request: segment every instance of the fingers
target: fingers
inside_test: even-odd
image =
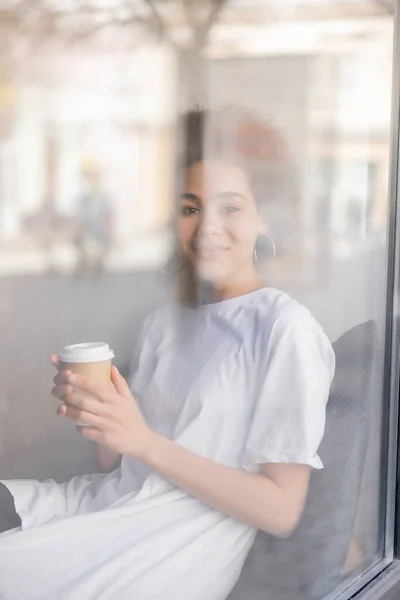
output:
[[[111,415],[108,406],[85,394],[74,390],[73,392],[66,395],[61,395],[58,389],[54,387],[54,396],[63,401],[68,408],[70,407],[99,416],[106,417],[110,417]]]
[[[55,398],[62,400],[67,396],[73,392],[73,387],[69,385],[56,385],[56,386],[52,388],[51,393]]]
[[[102,431],[101,431],[97,428],[89,426],[77,426],[77,429],[80,434],[84,437],[90,440],[94,441],[98,443],[104,443],[104,436]]]
[[[115,392],[111,385],[109,386],[102,384],[78,374],[73,373],[66,376],[67,382],[73,386],[76,389],[82,390],[95,398],[102,403],[115,404],[116,400],[117,400]],[[59,382],[64,384],[64,380]]]
[[[118,370],[116,366],[113,366],[111,372],[111,380],[114,385],[117,392],[121,395],[126,397],[131,395],[130,389],[125,379],[121,375]]]
[[[57,385],[68,385],[69,383],[69,379],[68,379],[71,372],[71,371],[66,370],[68,371],[61,371],[57,373],[53,379],[54,384]]]
[[[115,389],[120,396],[127,397],[131,397],[131,393],[128,385],[126,381],[120,374],[116,367],[112,367],[111,377],[114,387],[101,384],[95,381],[67,370],[58,372],[53,379],[53,381],[56,387],[71,386],[76,389],[82,390],[99,401],[104,403],[113,404],[117,401]],[[59,393],[55,393],[55,397],[59,397]]]
[[[52,355],[50,359],[51,362],[55,368],[60,369],[60,363],[59,356],[57,355]]]
[[[100,384],[85,377],[75,374],[68,370],[66,371],[61,371],[54,376],[53,381],[56,387],[52,389],[52,394],[59,398],[60,395],[55,388],[60,388],[60,394],[61,393],[72,393],[73,390],[77,391],[80,395],[88,397],[95,398],[97,401],[110,403],[110,388]],[[72,388],[67,392],[61,392],[61,390],[65,390],[66,386]]]
[[[91,402],[95,402],[99,404],[98,400],[89,394],[82,390],[77,390],[72,386],[68,384],[61,384],[53,387],[51,391],[52,396],[68,404],[75,404],[79,403],[79,407],[84,402],[88,401]]]
[[[67,404],[62,404],[57,411],[57,415],[63,416],[69,419],[74,421],[83,422],[95,427],[100,427],[104,425],[105,421],[104,417],[97,415]]]
[[[57,410],[57,414],[60,416],[65,416],[65,415],[67,411],[67,406],[64,404],[62,404]]]

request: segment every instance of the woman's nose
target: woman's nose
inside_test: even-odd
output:
[[[221,225],[219,216],[216,210],[210,209],[203,210],[199,224],[198,235],[211,235],[219,233],[221,229]]]

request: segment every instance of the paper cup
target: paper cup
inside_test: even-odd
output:
[[[104,343],[90,342],[92,343],[81,343],[66,346],[59,356],[61,370],[69,370],[105,385],[111,384],[111,368],[114,355],[108,344]],[[79,421],[78,425],[86,425]]]

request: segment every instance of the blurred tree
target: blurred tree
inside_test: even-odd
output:
[[[177,54],[186,89],[183,94],[188,103],[198,102],[201,78],[201,51],[205,46],[212,26],[218,18],[227,0],[134,0],[0,0],[0,59],[3,64],[11,64],[27,55],[46,49],[50,49],[56,44],[99,43],[103,45],[114,44],[117,39],[125,41],[127,47],[137,46],[144,41],[156,40],[170,45]]]

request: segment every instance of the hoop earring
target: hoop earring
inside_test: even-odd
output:
[[[268,238],[272,251],[272,254],[274,260],[276,257],[276,247],[273,239],[271,235],[269,234],[263,234],[263,235],[259,237],[266,238]],[[257,263],[258,261],[257,248],[257,244],[254,249],[254,262]]]
[[[167,264],[172,264],[172,268],[171,269],[160,267],[160,271],[164,274],[168,276],[178,275],[180,273],[184,270],[185,266],[183,262],[181,262],[181,265],[177,267],[179,268],[174,268],[173,265],[174,261],[178,261],[179,257],[177,251],[175,250],[173,255],[170,259]]]
[[[269,240],[272,250],[273,259],[276,259],[276,248],[275,243],[273,238],[270,234],[266,234],[266,236]]]

